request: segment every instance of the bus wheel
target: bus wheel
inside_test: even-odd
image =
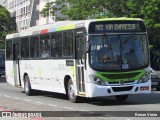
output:
[[[68,92],[67,90],[68,94],[68,97],[71,102],[76,103],[77,101],[77,96],[75,94],[75,90],[74,89],[72,80],[70,79],[68,83]]]
[[[159,91],[160,91],[160,87],[157,87],[156,90]]]
[[[118,101],[125,101],[128,97],[128,95],[119,95],[115,96]]]
[[[28,96],[32,95],[33,91],[31,88],[31,85],[30,84],[28,75],[26,75],[24,79],[24,90],[27,96]]]

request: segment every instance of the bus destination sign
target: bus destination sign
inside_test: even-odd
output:
[[[108,22],[94,22],[90,24],[89,29],[89,33],[94,33],[94,34],[98,33],[99,35],[99,33],[110,32],[108,33],[113,32],[144,32],[146,31],[143,22],[139,21],[117,21],[119,22],[114,21],[110,22],[110,21]]]

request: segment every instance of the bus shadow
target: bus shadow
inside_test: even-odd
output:
[[[0,83],[6,83],[6,79],[5,76],[1,76],[0,79]]]
[[[152,93],[150,94],[144,94],[130,95],[126,101],[119,101],[117,100],[113,97],[97,98],[89,98],[79,97],[79,99],[78,104],[85,103],[97,106],[109,106],[120,105],[118,106],[125,105],[133,105],[154,104],[159,104],[160,102],[160,91],[152,91]],[[36,93],[32,95],[35,96],[41,96],[57,99],[61,100],[65,100],[69,101],[67,96],[65,94],[50,92],[42,91],[40,92],[36,92]]]
[[[160,102],[160,92],[153,92],[150,94],[144,94],[134,95],[130,95],[126,101],[119,101],[114,98],[115,97],[103,98],[98,98],[92,99],[87,103],[90,104],[98,106],[107,106],[122,105],[136,105],[151,104],[159,104]]]

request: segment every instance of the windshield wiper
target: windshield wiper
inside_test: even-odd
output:
[[[122,39],[121,38],[120,43],[121,41],[120,47],[123,52],[123,47],[121,47],[125,45],[123,44],[126,44],[132,37],[133,39],[133,37],[135,33],[133,32],[134,33],[130,34],[130,36],[123,41],[125,42],[121,42]]]

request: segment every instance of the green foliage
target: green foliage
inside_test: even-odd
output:
[[[3,7],[0,5],[0,49],[5,47],[5,38],[8,32],[9,33],[10,32],[12,27],[10,26],[12,26],[11,23],[12,25],[10,13]]]

